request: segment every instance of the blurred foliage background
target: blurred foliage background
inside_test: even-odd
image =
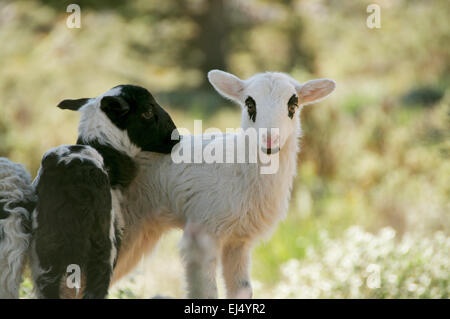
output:
[[[75,142],[79,115],[54,107],[63,99],[95,96],[118,84],[129,83],[147,87],[169,111],[178,126],[193,129],[193,119],[204,119],[203,127],[240,127],[240,111],[219,96],[206,81],[206,71],[215,68],[226,70],[244,78],[261,71],[284,71],[301,81],[319,77],[333,78],[339,84],[336,93],[324,102],[306,107],[301,115],[304,134],[296,179],[287,220],[282,222],[270,240],[259,245],[254,254],[252,270],[256,297],[341,297],[374,298],[415,297],[448,298],[450,273],[450,179],[449,103],[450,99],[450,7],[447,0],[382,0],[360,1],[316,0],[199,0],[75,1],[81,8],[81,29],[71,29],[66,26],[68,0],[2,1],[0,6],[0,155],[22,163],[35,175],[42,155],[50,147]],[[135,272],[114,287],[110,297],[129,298],[148,298],[158,294],[183,297],[183,272],[177,252],[178,230],[166,235],[154,256],[144,259]],[[366,6],[375,2],[381,6],[381,29],[368,29]],[[29,297],[31,288],[28,279],[23,286],[23,297]]]

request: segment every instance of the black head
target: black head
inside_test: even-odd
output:
[[[131,85],[119,85],[98,98],[100,109],[107,117],[114,126],[127,134],[131,142],[144,151],[164,153],[170,153],[172,148],[179,140],[171,140],[172,134],[176,127],[168,113],[159,105],[149,91],[142,87]],[[57,106],[62,109],[78,110],[90,101],[95,101],[95,99],[79,99],[75,100],[64,100]],[[79,139],[83,139],[83,131],[80,131],[80,135]],[[100,132],[107,136],[108,132]]]

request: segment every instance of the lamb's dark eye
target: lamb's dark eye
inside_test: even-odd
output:
[[[249,96],[245,101],[245,105],[246,105],[249,116],[252,121],[255,122],[256,118],[256,103],[253,98]]]
[[[292,119],[294,115],[296,110],[298,107],[298,98],[295,94],[289,99],[288,104],[288,116]]]
[[[152,110],[149,110],[141,114],[142,117],[147,120],[151,119],[153,117],[153,113]]]

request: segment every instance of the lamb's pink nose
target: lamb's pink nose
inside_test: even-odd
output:
[[[267,149],[271,149],[274,145],[275,147],[278,145],[279,139],[279,135],[276,135],[272,134],[267,136],[265,135],[263,135],[263,143],[266,143],[267,147]]]

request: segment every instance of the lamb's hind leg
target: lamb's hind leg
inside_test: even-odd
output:
[[[249,243],[241,242],[230,242],[223,245],[222,256],[223,274],[226,286],[227,298],[233,299],[237,298],[241,299],[252,298],[252,290],[249,273],[250,269],[250,257],[251,247]]]
[[[217,246],[217,241],[212,235],[207,233],[200,225],[191,223],[186,226],[181,244],[181,251],[185,265],[186,271],[188,290],[188,298],[198,298],[202,299],[209,298],[217,298],[216,271],[216,264],[218,247]]]

